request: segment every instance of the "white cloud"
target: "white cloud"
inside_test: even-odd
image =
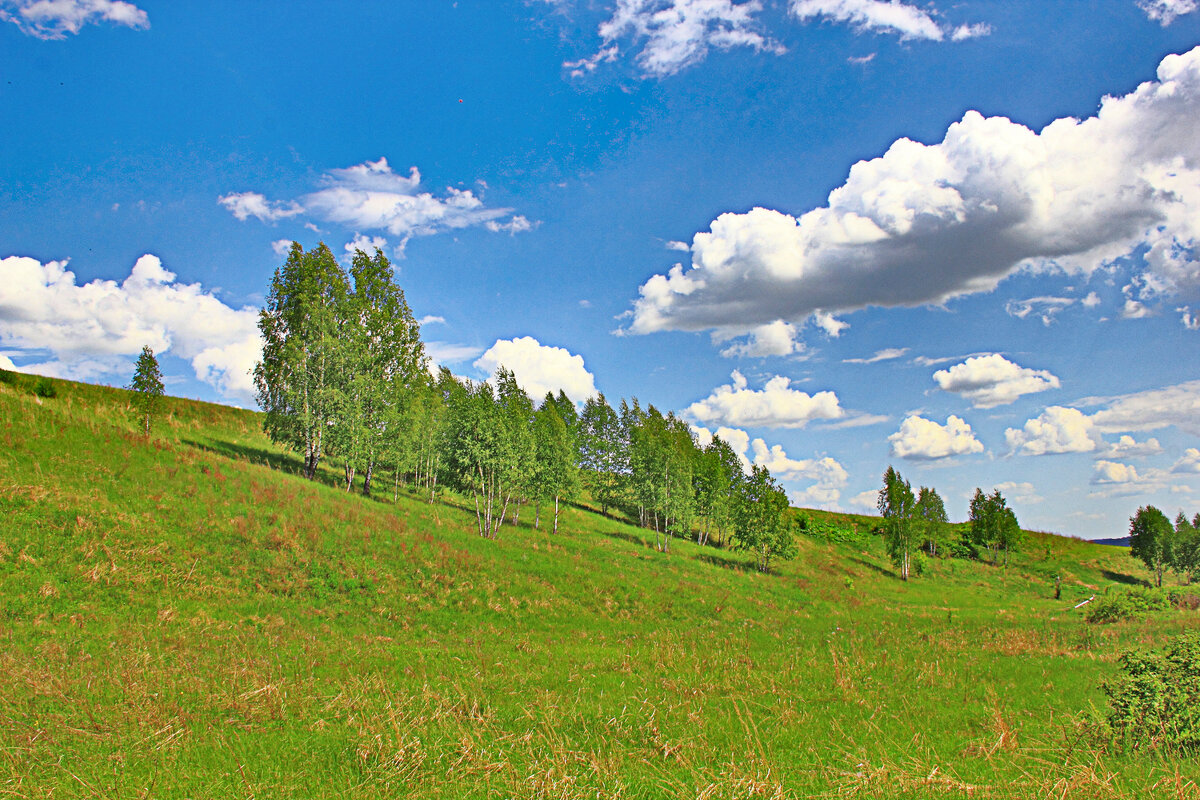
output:
[[[431,372],[436,372],[436,367],[459,363],[478,357],[483,351],[482,347],[438,341],[428,341],[424,343],[426,352],[430,356]]]
[[[1131,436],[1123,433],[1116,442],[1106,443],[1103,450],[1099,452],[1098,458],[1140,458],[1159,454],[1163,452],[1163,448],[1157,439],[1152,437],[1147,439],[1143,442],[1138,442]]]
[[[1200,48],[1162,59],[1156,79],[1122,97],[1105,97],[1096,116],[1083,120],[1059,118],[1038,133],[1002,117],[986,118],[972,110],[949,128],[941,143],[927,145],[900,138],[879,158],[854,164],[845,183],[830,193],[827,205],[797,216],[765,208],[722,214],[692,239],[692,263],[652,277],[640,287],[628,331],[641,334],[664,330],[749,329],[780,320],[798,324],[817,313],[846,313],[870,306],[917,306],[990,290],[1023,265],[1086,274],[1117,258],[1146,247],[1145,267],[1136,286],[1139,302],[1200,289],[1200,125]]]
[[[1044,325],[1050,326],[1059,312],[1075,303],[1076,298],[1048,296],[1041,296],[1021,300],[1013,299],[1006,302],[1005,307],[1006,313],[1019,319],[1024,319],[1036,311]]]
[[[1091,419],[1077,409],[1051,405],[1036,418],[1028,420],[1022,429],[1008,428],[1005,433],[1006,441],[1011,452],[1027,455],[1040,455],[1085,452],[1091,452],[1097,448],[1098,435],[1095,431]]]
[[[727,357],[752,357],[785,356],[802,351],[805,346],[796,341],[798,331],[794,325],[780,320],[769,324],[756,327],[747,333],[747,341],[735,343],[721,351],[721,355]]]
[[[585,367],[583,357],[572,354],[564,348],[543,345],[532,337],[527,336],[508,340],[498,340],[474,362],[474,367],[492,375],[501,365],[512,371],[517,381],[534,400],[540,400],[549,390],[555,394],[563,390],[572,401],[581,402],[598,394],[593,376]]]
[[[1196,11],[1198,7],[1197,0],[1138,0],[1138,5],[1147,15],[1151,19],[1158,22],[1164,27],[1170,25],[1176,17]]]
[[[1187,448],[1182,456],[1173,466],[1171,470],[1173,473],[1188,474],[1200,474],[1200,449],[1194,448]]]
[[[485,227],[492,232],[506,232],[512,235],[523,232],[527,232],[538,226],[541,222],[532,222],[522,215],[513,215],[509,221],[505,223],[501,223],[494,220],[489,220],[485,223]]]
[[[1193,313],[1189,306],[1184,306],[1175,308],[1181,315],[1181,323],[1189,330],[1200,330],[1200,313]]]
[[[261,194],[254,192],[243,192],[225,195],[218,198],[218,202],[233,214],[240,221],[244,221],[250,217],[254,217],[264,222],[274,222],[303,213],[304,209],[300,206],[293,202],[287,203],[279,202],[271,203]]]
[[[296,200],[271,202],[257,192],[232,193],[218,199],[239,221],[254,217],[268,223],[305,213],[355,231],[384,231],[401,239],[398,249],[402,251],[408,238],[494,222],[497,230],[517,232],[531,228],[534,224],[519,214],[502,224],[495,221],[512,213],[512,208],[486,208],[481,198],[469,190],[447,187],[441,197],[420,189],[421,177],[417,167],[411,167],[407,176],[393,172],[385,157],[349,167],[329,170],[321,178],[322,187]]]
[[[870,510],[877,510],[878,498],[878,490],[864,490],[851,497],[848,502],[848,506]]]
[[[689,406],[685,412],[690,417],[703,423],[720,422],[730,426],[799,428],[816,419],[839,419],[845,415],[834,392],[823,391],[813,395],[789,388],[791,381],[783,376],[773,376],[761,390],[749,389],[744,375],[734,370],[731,384],[717,387],[708,397]]]
[[[1187,493],[1191,491],[1188,486],[1174,484],[1168,471],[1155,468],[1146,469],[1140,471],[1131,465],[1099,459],[1094,466],[1094,470],[1090,483],[1102,489],[1093,496],[1103,496],[1107,497],[1140,495],[1164,491],[1175,493]]]
[[[956,42],[986,36],[991,34],[992,30],[991,26],[985,23],[977,23],[975,24],[961,24],[953,29],[950,36],[951,40]]]
[[[1086,307],[1091,308],[1098,306],[1101,302],[1101,300],[1096,292],[1092,291],[1081,301],[1081,304]]]
[[[985,448],[975,437],[970,425],[956,415],[949,416],[945,426],[917,415],[911,415],[903,421],[899,430],[889,437],[892,456],[914,460],[931,460],[982,452]]]
[[[1015,482],[1009,481],[998,484],[995,488],[999,490],[1012,501],[1027,504],[1033,504],[1045,501],[1043,496],[1038,495],[1032,483],[1028,482]]]
[[[440,324],[445,325],[446,321],[444,317],[435,315],[426,315],[418,320],[418,324],[422,327],[431,324]]]
[[[291,248],[294,243],[293,240],[287,239],[280,239],[272,242],[271,245],[272,250],[279,256],[285,256],[289,253]]]
[[[351,241],[344,245],[344,250],[347,257],[352,258],[356,251],[360,250],[366,254],[372,256],[376,250],[382,251],[386,249],[388,242],[384,237],[375,236],[369,237],[356,232],[354,237]]]
[[[649,76],[666,77],[704,59],[711,48],[726,50],[741,46],[779,54],[785,51],[782,45],[759,33],[755,17],[762,9],[761,0],[630,0],[618,0],[612,16],[600,24],[598,32],[604,42],[602,49],[592,57],[564,64],[574,77],[593,71],[599,63],[615,60],[619,52],[619,42],[625,40],[642,47],[635,60],[641,68]]]
[[[855,364],[871,364],[887,360],[892,360],[901,358],[909,352],[909,348],[888,348],[876,351],[874,355],[868,358],[862,358],[844,359],[842,363]]]
[[[932,377],[942,390],[960,394],[978,408],[988,408],[1011,403],[1022,395],[1060,388],[1059,378],[1047,371],[1021,367],[997,353],[984,356],[973,357],[948,369],[935,372]]]
[[[837,460],[827,456],[819,458],[798,460],[790,458],[781,445],[769,445],[761,438],[752,439],[744,430],[720,426],[715,432],[716,436],[729,445],[741,462],[745,472],[749,474],[751,465],[766,467],[773,476],[785,484],[809,484],[803,488],[789,491],[789,500],[793,506],[833,506],[837,504],[841,491],[848,481],[848,473]],[[700,447],[707,447],[714,437],[714,433],[707,428],[693,425],[691,429]]]
[[[25,365],[24,369],[44,368],[53,374],[87,379],[118,376],[131,368],[129,359],[148,345],[158,354],[168,353],[191,361],[197,376],[227,397],[249,402],[254,394],[250,372],[262,352],[257,328],[258,310],[253,308],[232,309],[198,284],[180,284],[153,254],[140,257],[123,283],[98,279],[78,287],[65,261],[41,263],[32,258],[8,257],[0,260],[0,340],[7,346],[52,353],[54,360],[38,365]]]
[[[685,242],[674,240],[665,242],[667,249],[677,251],[686,252],[690,252],[690,245]]]
[[[848,23],[864,31],[874,31],[899,34],[904,39],[922,39],[941,41],[944,37],[943,30],[928,12],[916,6],[893,0],[889,2],[885,0],[792,0],[790,6],[792,14],[803,21],[820,16],[836,22]]]
[[[1100,432],[1112,433],[1150,431],[1172,426],[1196,435],[1200,435],[1200,379],[1153,390],[1106,398],[1087,398],[1078,402],[1079,406],[1107,406],[1091,415],[1092,420]]]
[[[0,0],[0,19],[16,24],[24,33],[42,39],[64,39],[69,34],[76,34],[86,25],[107,22],[136,29],[147,29],[150,25],[147,13],[131,3],[120,0]]]
[[[798,460],[790,458],[779,444],[768,447],[762,438],[755,438],[751,444],[754,453],[753,464],[767,468],[773,476],[785,483],[812,482],[807,488],[789,493],[790,502],[794,505],[805,506],[817,505],[826,506],[836,504],[840,497],[840,492],[848,480],[848,474],[842,465],[831,457]]]

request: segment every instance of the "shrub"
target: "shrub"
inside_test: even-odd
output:
[[[8,370],[0,369],[0,383],[12,384],[16,382],[16,373]]]
[[[57,390],[53,382],[48,379],[43,377],[38,379],[34,387],[34,392],[37,396],[45,398],[53,398],[57,397]]]
[[[1127,619],[1141,618],[1152,612],[1170,610],[1173,604],[1167,592],[1147,588],[1137,587],[1104,595],[1092,603],[1087,613],[1086,621],[1096,623],[1109,623]]]
[[[1120,658],[1121,675],[1102,686],[1110,701],[1109,726],[1120,743],[1131,749],[1160,749],[1171,752],[1196,751],[1200,746],[1200,633],[1190,632],[1173,638],[1163,649],[1146,652],[1127,651]]]

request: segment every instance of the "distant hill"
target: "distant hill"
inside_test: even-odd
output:
[[[1108,545],[1122,547],[1130,547],[1130,539],[1129,535],[1124,537],[1108,538],[1091,540],[1093,544]]]

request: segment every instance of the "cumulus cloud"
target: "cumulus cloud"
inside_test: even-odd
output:
[[[1097,457],[1102,458],[1139,458],[1156,455],[1163,453],[1163,448],[1157,439],[1152,437],[1140,443],[1128,434],[1122,434],[1116,442],[1106,443]]]
[[[704,59],[712,47],[721,50],[743,47],[780,54],[786,51],[781,44],[763,35],[755,17],[763,9],[761,0],[627,0],[618,0],[612,16],[600,24],[598,32],[603,41],[603,47],[592,57],[563,63],[575,78],[595,70],[599,64],[617,59],[624,43],[641,48],[636,57],[637,64],[648,77],[667,77]]]
[[[995,488],[1011,500],[1021,503],[1028,504],[1034,504],[1044,501],[1044,497],[1038,495],[1032,483],[1028,482],[1015,482],[1009,481],[998,484]]]
[[[1173,465],[1171,470],[1173,473],[1186,474],[1200,474],[1200,449],[1194,448],[1187,448],[1181,458]]]
[[[945,425],[924,418],[918,415],[911,415],[903,421],[899,430],[888,438],[893,456],[913,460],[934,460],[954,456],[983,452],[984,448],[975,436],[969,424],[959,417],[953,415],[949,416]]]
[[[147,13],[135,5],[121,0],[0,0],[0,19],[16,24],[25,34],[46,40],[63,39],[69,34],[76,34],[86,25],[106,22],[136,29],[147,29],[150,25]]]
[[[271,242],[271,248],[278,256],[286,256],[289,252],[294,242],[289,239],[280,239]]]
[[[1198,7],[1197,0],[1139,0],[1138,5],[1147,15],[1151,19],[1158,22],[1164,27],[1168,26],[1179,16],[1194,12]]]
[[[984,356],[973,357],[948,369],[936,371],[932,377],[942,390],[960,394],[978,408],[988,408],[1011,403],[1022,395],[1060,388],[1059,378],[1047,371],[1021,367],[998,354],[992,354]]]
[[[1150,431],[1172,426],[1195,435],[1200,435],[1200,380],[1113,397],[1083,399],[1076,404],[1082,406],[1106,406],[1090,416],[1098,431],[1111,433]]]
[[[250,373],[261,354],[256,308],[233,309],[199,284],[181,284],[154,254],[140,257],[123,283],[99,279],[80,286],[64,260],[41,263],[31,258],[13,256],[0,260],[0,339],[6,346],[51,353],[54,359],[41,365],[47,373],[83,379],[124,375],[143,345],[190,361],[197,377],[213,386],[224,396],[250,402],[255,394]]]
[[[517,381],[534,400],[539,400],[549,391],[555,394],[563,390],[572,401],[581,402],[598,394],[593,376],[585,367],[583,358],[563,348],[544,345],[532,337],[527,336],[508,340],[498,340],[474,362],[474,367],[492,375],[501,365],[512,371]]]
[[[385,237],[376,236],[369,237],[356,232],[354,237],[351,241],[344,245],[344,250],[347,257],[352,258],[356,251],[360,250],[369,255],[373,255],[376,250],[382,251],[386,249],[388,243]]]
[[[871,364],[887,360],[892,360],[901,358],[909,352],[909,348],[888,348],[876,351],[873,356],[866,358],[860,358],[844,359],[842,363],[855,364]]]
[[[775,322],[757,327],[748,332],[746,340],[732,344],[720,352],[726,357],[752,357],[785,356],[804,350],[804,345],[797,342],[797,328],[791,324],[780,320]]]
[[[1041,455],[1067,453],[1090,452],[1096,449],[1098,437],[1090,418],[1077,409],[1058,406],[1051,406],[1043,411],[1038,417],[1027,421],[1022,429],[1008,428],[1004,434],[1010,451],[1026,455]]]
[[[899,34],[903,39],[922,39],[941,41],[946,37],[943,31],[927,10],[895,0],[890,1],[882,0],[792,0],[790,5],[791,13],[800,19],[823,18],[837,22],[848,23],[863,31],[869,31]]]
[[[691,418],[703,423],[722,423],[729,426],[748,427],[774,427],[797,428],[803,427],[813,420],[823,419],[834,420],[845,416],[835,392],[821,391],[814,395],[790,388],[791,381],[783,376],[773,376],[761,390],[749,389],[747,379],[736,369],[732,374],[732,383],[715,388],[710,396],[689,406],[684,412]]]
[[[270,201],[257,192],[231,193],[218,199],[239,221],[254,217],[267,223],[303,214],[313,215],[325,222],[334,223],[355,231],[384,231],[401,239],[398,249],[402,251],[408,238],[478,225],[487,226],[490,230],[514,233],[531,229],[534,224],[519,214],[502,223],[497,220],[511,214],[512,209],[486,207],[481,198],[470,190],[447,187],[441,196],[421,189],[421,177],[417,167],[411,167],[407,176],[393,172],[385,157],[353,166],[330,170],[323,175],[317,190],[292,201]]]
[[[233,214],[240,221],[244,221],[253,216],[263,222],[274,222],[303,213],[304,209],[296,203],[270,202],[261,194],[254,192],[244,192],[225,195],[218,198],[218,202]]]
[[[854,164],[845,183],[830,193],[827,205],[797,216],[766,208],[720,215],[691,242],[691,263],[651,277],[640,287],[627,330],[641,334],[667,330],[750,329],[780,320],[798,324],[819,313],[847,313],[870,306],[893,307],[942,303],[958,296],[989,291],[1023,265],[1084,275],[1121,256],[1145,251],[1144,267],[1135,288],[1138,303],[1200,289],[1200,125],[1200,48],[1161,60],[1156,78],[1124,96],[1103,98],[1097,115],[1086,119],[1060,118],[1037,133],[1004,117],[987,118],[972,110],[949,128],[941,142],[928,145],[900,138],[880,157]]]
[[[730,446],[741,462],[745,472],[749,473],[751,465],[767,468],[774,477],[786,484],[809,484],[789,492],[789,501],[796,506],[832,506],[837,504],[841,491],[848,481],[848,472],[836,459],[827,456],[811,459],[792,459],[781,445],[768,445],[762,437],[752,439],[744,430],[721,426],[714,432],[704,427],[692,425],[691,429],[699,447],[707,447],[715,435]]]
[[[1155,468],[1140,470],[1131,465],[1105,460],[1097,460],[1090,483],[1101,488],[1095,495],[1108,497],[1142,495],[1154,492],[1167,491],[1174,493],[1189,493],[1191,488],[1173,482],[1168,471]]]

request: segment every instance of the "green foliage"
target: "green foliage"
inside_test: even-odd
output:
[[[1132,587],[1128,589],[1112,591],[1098,598],[1089,605],[1086,617],[1087,621],[1093,623],[1110,623],[1130,619],[1138,619],[1154,612],[1170,610],[1172,605],[1169,595],[1164,591],[1143,587]]]
[[[349,289],[346,273],[324,243],[307,252],[294,242],[285,262],[274,274],[264,308],[260,313],[258,326],[263,340],[262,359],[253,370],[259,407],[264,411],[263,428],[272,440],[303,454],[305,476],[314,478],[326,444],[326,435],[346,403],[340,384],[346,377],[343,323]]]
[[[734,514],[735,523],[734,544],[737,549],[754,553],[756,569],[766,572],[773,558],[786,560],[794,557],[797,552],[796,543],[786,515],[788,504],[786,494],[770,475],[766,468],[754,465],[750,474],[741,487]]]
[[[1174,531],[1167,517],[1157,508],[1153,506],[1140,507],[1130,522],[1130,555],[1143,562],[1154,575],[1158,586],[1162,585],[1163,572],[1171,564],[1173,556]]]
[[[152,420],[159,412],[165,391],[161,372],[156,357],[149,346],[144,346],[135,366],[135,372],[127,388],[133,392],[132,402],[137,420],[140,424],[144,435],[148,437],[150,433]]]
[[[628,471],[629,453],[628,433],[617,414],[608,403],[602,393],[586,400],[583,411],[579,416],[577,443],[579,449],[578,462],[583,474],[583,481],[595,500],[600,503],[602,512],[620,505],[623,498],[624,478]]]
[[[36,396],[49,399],[56,398],[58,393],[57,389],[53,381],[44,377],[39,377],[33,387],[33,391]]]
[[[1160,650],[1141,651],[1131,650],[1120,655],[1120,676],[1102,685],[1110,704],[1108,723],[1120,743],[1132,750],[1157,750],[1178,755],[1197,751],[1200,747],[1200,633],[1190,632],[1173,638]]]
[[[997,554],[1002,550],[1004,554],[1004,565],[1008,564],[1010,553],[1020,549],[1024,535],[1013,511],[1007,507],[1006,500],[997,488],[991,495],[986,495],[978,487],[970,503],[970,535],[972,543],[975,547],[991,550],[993,563],[997,560]]]
[[[17,379],[17,373],[0,368],[0,383],[11,384],[9,385],[16,383]]]
[[[914,519],[916,511],[916,501],[908,481],[903,480],[899,473],[890,465],[883,475],[883,486],[878,494],[877,507],[884,520],[885,539],[889,556],[900,571],[901,578],[907,581],[909,577],[911,554],[917,544],[916,539],[916,524]]]
[[[831,521],[813,518],[802,513],[796,516],[796,530],[805,535],[824,541],[852,544],[861,544],[867,540],[867,535],[855,527],[837,524]]]

